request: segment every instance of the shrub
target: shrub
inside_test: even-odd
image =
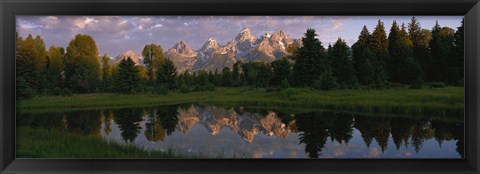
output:
[[[157,86],[155,90],[155,93],[158,94],[164,95],[168,94],[168,88],[163,85],[159,85],[161,86]]]
[[[144,89],[145,92],[151,93],[155,92],[155,88],[151,86],[145,86]]]
[[[281,90],[280,89],[280,88],[273,86],[268,86],[264,89],[266,89],[266,92],[273,92]]]
[[[336,81],[336,79],[331,71],[326,71],[328,72],[325,72],[321,75],[320,75],[319,79],[314,81],[313,84],[313,88],[317,89],[318,90],[330,90],[334,89],[338,87],[338,85]]]
[[[464,78],[458,80],[453,84],[456,86],[464,86]]]
[[[404,85],[400,83],[396,82],[392,82],[388,83],[391,84],[388,86],[395,87],[404,87]]]
[[[205,88],[201,85],[196,85],[193,87],[193,91],[203,91],[204,89]]]
[[[184,84],[181,84],[178,89],[179,89],[179,92],[182,93],[187,93],[191,92],[191,88],[188,86]]]
[[[27,81],[24,78],[20,77],[16,79],[16,90],[17,88],[16,94],[18,99],[24,99],[33,97],[35,94],[34,90],[29,86]]]
[[[428,86],[432,88],[443,88],[447,85],[443,82],[431,82],[426,84],[428,85]]]
[[[65,88],[61,91],[61,95],[64,96],[72,96],[72,92],[67,88]]]
[[[289,84],[287,79],[286,79],[282,80],[282,81],[280,85],[281,90],[282,89],[286,89],[289,88]]]
[[[421,89],[424,83],[424,81],[419,77],[417,77],[412,83],[409,88],[412,89]]]
[[[55,87],[53,90],[53,94],[54,96],[58,96],[64,93],[61,92],[63,92],[59,87]]]
[[[286,89],[285,89],[279,92],[279,94],[281,97],[285,97],[288,98],[295,95],[303,93],[302,92],[302,90],[301,89],[293,88],[288,88]]]
[[[198,85],[194,86],[193,91],[215,91],[216,89],[215,85],[214,85],[211,83],[207,83],[204,85]]]

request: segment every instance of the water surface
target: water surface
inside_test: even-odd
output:
[[[17,126],[28,126],[36,128],[61,129],[66,131],[79,133],[86,136],[99,137],[122,144],[132,144],[142,149],[164,151],[170,149],[186,153],[199,154],[213,158],[219,157],[226,158],[238,157],[243,158],[464,158],[464,135],[463,122],[447,121],[432,119],[417,119],[409,117],[355,114],[342,112],[324,111],[297,113],[293,114],[272,109],[250,109],[241,107],[231,108],[220,107],[206,104],[186,104],[143,108],[136,108],[105,110],[95,110],[52,113],[24,113],[17,116]]]

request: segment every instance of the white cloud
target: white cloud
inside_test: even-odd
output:
[[[342,20],[334,19],[333,21],[332,19],[333,29],[333,30],[337,30],[341,28],[344,24]]]
[[[157,24],[151,27],[152,29],[155,28],[159,28],[163,26],[162,24]]]

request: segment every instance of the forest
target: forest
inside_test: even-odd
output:
[[[440,26],[438,22],[430,29],[421,28],[417,19],[413,16],[408,24],[398,24],[394,20],[387,37],[384,23],[379,20],[372,33],[364,26],[355,43],[350,48],[341,37],[332,45],[324,46],[317,36],[315,29],[308,28],[302,38],[303,46],[288,45],[290,55],[269,63],[237,61],[231,69],[227,67],[220,71],[206,71],[186,72],[178,74],[172,61],[166,58],[161,45],[147,43],[142,52],[144,65],[136,65],[130,58],[124,59],[119,63],[112,65],[108,63],[110,58],[107,54],[100,56],[94,37],[78,33],[66,48],[52,45],[47,49],[41,36],[21,38],[17,32],[16,53],[16,79],[17,99],[24,99],[39,96],[67,96],[84,93],[119,93],[136,94],[145,93],[166,94],[172,91],[183,93],[214,90],[218,87],[243,87],[264,88],[268,91],[276,91],[291,87],[302,88],[311,88],[317,90],[350,89],[367,89],[378,90],[402,86],[414,89],[425,87],[463,86],[464,80],[464,22],[456,29]]]

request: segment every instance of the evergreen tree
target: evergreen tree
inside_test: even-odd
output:
[[[176,79],[177,75],[176,70],[177,70],[174,64],[171,60],[167,59],[165,63],[161,65],[157,71],[157,81],[159,84],[160,85],[165,85],[170,89],[174,89],[176,86]]]
[[[432,38],[430,42],[430,55],[431,57],[428,64],[429,69],[427,74],[429,81],[436,81],[451,82],[452,79],[454,79],[454,73],[450,71],[449,67],[453,63],[450,58],[453,54],[454,30],[450,28],[446,27],[441,27],[437,21],[435,25],[432,30]]]
[[[459,85],[463,85],[464,73],[464,19],[462,19],[461,24],[462,25],[457,28],[457,30],[454,35],[454,43],[453,54],[450,66],[451,68],[452,78],[449,80],[454,84]]]
[[[402,44],[400,33],[400,29],[398,25],[395,20],[394,20],[392,24],[388,38],[389,43],[388,48],[390,55],[387,64],[387,69],[389,74],[390,80],[394,82],[398,82],[398,77],[394,76],[398,71],[398,66],[401,66],[402,59],[404,59],[405,55],[404,50],[401,50]]]
[[[213,82],[214,85],[217,86],[226,85],[224,84],[230,85],[231,81],[231,76],[230,69],[231,68],[225,67],[228,68],[228,72],[230,77],[229,78],[225,78],[229,81],[225,83],[224,80],[223,73],[219,73],[218,70],[215,70]],[[223,71],[225,68],[221,71],[223,72]]]
[[[195,77],[196,77],[195,83],[202,86],[207,85],[209,83],[208,78],[208,73],[204,70],[200,70]]]
[[[291,73],[292,65],[287,57],[283,57],[282,59],[276,60],[271,63],[271,66],[273,70],[273,76],[270,82],[271,85],[277,86],[281,84],[284,80],[288,81],[287,79]]]
[[[383,22],[382,23],[379,19],[377,25],[372,33],[370,41],[370,47],[372,51],[375,55],[377,59],[378,63],[384,67],[388,58],[388,45],[389,45],[388,41]]]
[[[245,75],[244,77],[246,82],[250,85],[254,85],[258,87],[264,87],[267,85],[271,78],[273,73],[272,72],[270,64],[268,64],[264,62],[247,62],[249,63],[242,64],[242,68],[243,72]]]
[[[375,86],[375,84],[378,84],[377,79],[378,74],[375,73],[374,62],[375,64],[375,56],[370,48],[370,43],[371,37],[369,32],[366,26],[364,26],[358,38],[358,41],[352,45],[353,59],[353,66],[355,70],[357,79],[361,85],[368,86]]]
[[[241,71],[240,73],[241,65],[244,63],[241,61],[242,60],[238,61],[233,65],[232,78],[232,84],[233,86],[237,86],[241,85],[242,81],[241,83]]]
[[[375,87],[380,88],[386,87],[386,83],[388,78],[386,70],[386,59],[387,61],[389,55],[388,50],[388,41],[383,22],[379,20],[377,25],[372,33],[370,40],[370,44],[369,45],[371,50],[375,57],[375,59],[371,61],[372,64],[374,69],[374,73],[376,74],[374,78],[375,83],[374,84]]]
[[[329,56],[331,60],[332,64],[332,72],[334,77],[335,75],[337,83],[342,87],[347,87],[351,86],[355,84],[357,80],[355,76],[355,72],[353,66],[353,64],[349,50],[349,48],[345,41],[343,41],[340,37],[336,42],[330,50]]]
[[[140,78],[138,73],[138,69],[136,68],[135,63],[129,56],[127,59],[122,59],[119,64],[118,67],[118,72],[115,74],[114,81],[116,91],[122,93],[134,93],[138,91],[140,82]]]
[[[329,69],[328,65],[325,63],[326,59],[325,50],[323,47],[321,42],[316,38],[317,34],[315,34],[315,30],[310,28],[306,32],[304,37],[302,38],[303,46],[297,49],[297,56],[295,60],[295,64],[293,68],[293,75],[296,81],[296,86],[302,86],[311,85],[314,80],[318,79],[321,73]]]
[[[413,16],[409,24],[408,25],[408,33],[409,37],[413,44],[413,55],[414,59],[418,62],[421,68],[421,77],[422,79],[426,79],[426,72],[428,67],[427,64],[429,56],[429,43],[431,39],[431,33],[429,30],[421,28],[420,24],[417,19]]]
[[[401,30],[398,26],[394,21],[389,37],[389,49],[390,57],[389,66],[389,71],[390,81],[405,84],[412,84],[417,78],[421,78],[421,66],[416,60],[413,55],[413,44],[408,35],[406,28],[402,23]]]
[[[225,67],[222,71],[222,72],[221,76],[222,74],[223,84],[221,85],[226,86],[231,86],[232,84],[232,75],[230,69],[231,68]]]

